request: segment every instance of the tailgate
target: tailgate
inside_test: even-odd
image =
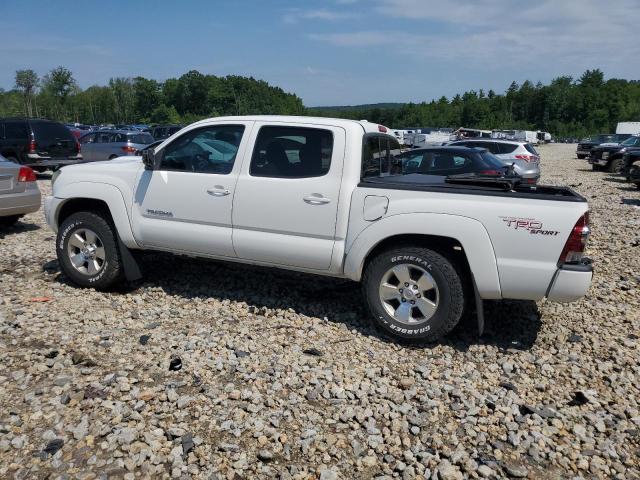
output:
[[[33,122],[32,127],[37,147],[37,151],[39,155],[47,157],[55,157],[53,158],[76,156],[76,139],[72,134],[64,125],[55,123],[43,122]]]

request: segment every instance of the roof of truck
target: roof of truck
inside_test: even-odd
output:
[[[391,134],[391,130],[385,126],[363,120],[356,120],[321,117],[299,116],[269,115],[249,115],[247,116],[236,116],[214,117],[202,120],[195,123],[206,123],[212,121],[255,121],[279,123],[291,122],[298,123],[303,123],[319,125],[350,127],[354,125],[360,125],[366,133],[373,133],[371,132]]]

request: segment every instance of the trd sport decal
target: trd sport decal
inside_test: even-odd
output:
[[[505,217],[500,217],[507,227],[517,230],[525,230],[533,235],[556,236],[561,232],[552,230],[544,230],[542,222],[531,218]]]

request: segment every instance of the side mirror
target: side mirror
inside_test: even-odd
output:
[[[142,159],[146,170],[154,170],[156,167],[156,158],[154,148],[148,148],[142,151]]]

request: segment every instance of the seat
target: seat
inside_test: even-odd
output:
[[[290,164],[284,148],[279,142],[273,141],[267,147],[265,152],[266,162],[265,166],[263,170],[266,174],[274,176],[288,176],[290,168]]]
[[[303,176],[318,176],[322,174],[322,163],[321,152],[319,146],[315,146],[308,144],[302,147],[299,151],[300,165],[300,174]]]

